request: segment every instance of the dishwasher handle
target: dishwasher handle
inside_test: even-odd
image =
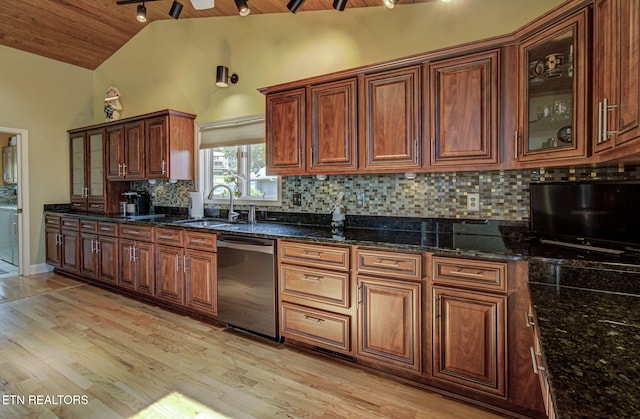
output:
[[[218,236],[217,241],[217,247],[236,249],[269,254],[274,254],[274,241],[247,237],[231,236]]]

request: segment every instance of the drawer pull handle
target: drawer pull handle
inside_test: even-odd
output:
[[[323,319],[313,317],[306,315],[302,318],[302,320],[314,323],[319,323],[323,322]]]
[[[322,278],[322,276],[315,276],[305,275],[301,277],[300,276],[300,280],[314,282],[320,282],[320,281]]]
[[[539,371],[546,371],[546,369],[538,364],[538,356],[541,356],[542,354],[534,351],[533,347],[530,347],[530,351],[532,359],[533,370],[535,374],[539,374]]]
[[[304,252],[304,256],[316,258],[320,258],[322,254],[322,252],[316,251],[305,250]]]
[[[177,237],[176,236],[166,235],[161,235],[157,237],[160,239],[177,239]]]
[[[467,272],[459,270],[457,271],[452,271],[451,273],[454,275],[458,275],[463,276],[480,278],[483,277],[483,274],[481,273]]]
[[[190,240],[191,243],[195,243],[200,244],[206,243],[207,242],[203,239],[194,239]]]
[[[373,262],[372,261],[372,265],[385,266],[399,267],[400,262],[399,260],[383,259],[382,258],[377,261]]]
[[[128,234],[139,235],[140,233],[139,231],[133,230],[126,230],[125,233]]]
[[[100,230],[103,231],[112,231],[112,228],[106,227],[101,227]]]
[[[533,322],[533,317],[532,313],[528,312],[525,312],[525,322],[527,327],[531,327],[535,325],[535,322]]]
[[[83,228],[91,228],[94,226],[92,225],[83,224],[82,227]]]

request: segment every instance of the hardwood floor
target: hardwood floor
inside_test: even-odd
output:
[[[0,279],[0,418],[119,418],[123,417],[158,418],[299,418],[303,417],[344,418],[492,418],[497,416],[456,401],[320,357],[312,356],[285,345],[267,341],[202,322],[124,297],[90,285],[50,273],[31,276]]]

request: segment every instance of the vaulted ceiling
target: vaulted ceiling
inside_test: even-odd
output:
[[[156,20],[171,19],[168,13],[173,0],[162,0],[145,2],[148,21],[143,24],[135,19],[136,4],[117,5],[117,0],[0,0],[0,44],[92,70],[100,65],[147,25]],[[233,0],[216,0],[214,9],[195,10],[189,0],[179,0],[184,5],[179,19],[230,16],[238,16],[238,10]],[[248,2],[252,15],[276,13],[290,13],[286,6],[289,0],[252,0]],[[332,8],[332,0],[306,0],[297,12],[328,10]],[[371,7],[382,7],[382,0],[349,0],[346,8]],[[429,2],[434,0],[398,0],[400,4]]]

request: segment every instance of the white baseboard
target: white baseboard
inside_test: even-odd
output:
[[[49,272],[53,271],[53,267],[52,266],[45,263],[41,263],[41,264],[30,265],[30,273],[24,275],[32,275],[36,274]]]

